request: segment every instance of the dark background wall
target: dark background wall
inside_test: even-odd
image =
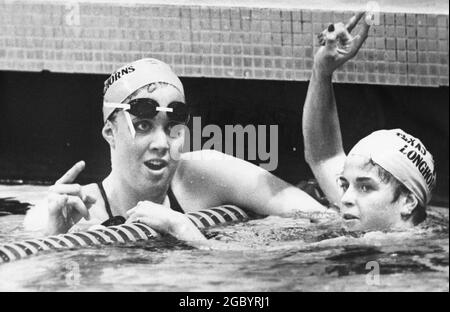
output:
[[[0,179],[5,183],[9,180],[23,180],[27,182],[53,182],[78,160],[84,159],[88,166],[79,179],[79,183],[86,183],[106,176],[109,166],[109,149],[101,136],[102,118],[101,110],[103,82],[107,75],[16,72],[2,71],[0,75]],[[292,183],[313,177],[304,160],[301,130],[301,114],[308,84],[304,82],[199,78],[183,78],[187,99],[192,104],[194,115],[202,116],[202,124],[216,124],[222,126],[228,124],[279,124],[279,163],[275,174]],[[362,137],[377,129],[398,127],[420,138],[434,155],[438,170],[438,180],[434,198],[435,203],[448,204],[449,170],[449,130],[448,87],[434,88],[368,85],[336,84],[335,88],[346,152]]]

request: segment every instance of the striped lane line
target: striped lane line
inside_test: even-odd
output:
[[[225,206],[224,208],[228,210],[230,213],[234,213],[237,218],[241,221],[247,219],[248,219],[248,217],[246,213],[241,209],[237,207],[233,206]]]
[[[46,243],[51,249],[59,248],[63,247],[59,244],[59,240],[58,242],[53,240],[55,238],[53,237],[49,237],[47,238],[42,240],[42,242]]]
[[[126,238],[125,239],[126,242],[135,242],[136,240],[136,238],[127,230],[123,228],[122,229],[123,225],[119,226],[111,226],[110,228],[114,229],[117,233],[125,235]]]
[[[68,234],[65,234],[65,236],[68,240],[70,238],[77,242],[78,246],[88,246],[87,242],[81,238],[77,236],[72,234],[72,233]]]
[[[48,237],[44,239],[32,239],[21,242],[7,244],[0,247],[0,259],[5,262],[22,258],[32,254],[35,254],[42,250],[58,249],[66,247],[72,248],[77,246],[104,245],[117,242],[122,243],[131,242],[135,242],[139,240],[146,240],[150,238],[160,236],[157,232],[147,225],[143,223],[132,223],[108,227],[85,232],[78,232]],[[229,222],[246,221],[249,217],[246,212],[235,206],[230,205],[228,206],[221,206],[186,214],[193,224],[200,229]]]
[[[37,249],[32,245],[25,242],[18,242],[20,243],[15,243],[15,245],[22,248],[26,253],[28,255],[34,254],[38,252],[38,249]]]
[[[218,210],[219,210],[223,212],[224,214],[230,218],[231,218],[231,221],[234,222],[239,221],[239,220],[233,212],[232,214],[229,210],[222,207],[217,207],[213,209]]]
[[[215,216],[218,220],[219,224],[222,224],[227,223],[227,222],[222,215],[218,212],[211,209],[211,210],[207,211],[210,213]]]
[[[62,242],[65,246],[64,247],[72,248],[76,246],[77,245],[74,245],[73,241],[70,240],[65,237],[65,235],[61,235],[63,234],[56,236],[55,239],[58,239],[61,245]]]
[[[187,215],[189,219],[193,222],[195,226],[201,229],[205,228],[205,226],[199,219],[199,217],[196,217],[190,213]]]
[[[209,226],[212,226],[220,224],[220,220],[212,213],[208,211],[204,210],[202,210],[198,211],[205,215],[209,217],[211,219],[212,223],[209,223]]]
[[[213,211],[218,214],[222,216],[222,217],[225,221],[225,223],[232,222],[233,222],[233,218],[229,215],[228,211],[220,209],[218,207],[216,208],[212,208],[211,211]]]
[[[101,238],[101,244],[110,244],[115,242],[115,241],[111,239],[112,238],[101,231],[99,230],[92,230],[88,232],[89,234],[94,235],[94,234]]]
[[[194,213],[191,214],[199,218],[200,222],[202,222],[206,228],[210,226],[215,225],[215,222],[206,214],[201,211],[197,211]]]
[[[129,224],[125,226],[128,229],[132,229],[136,234],[136,238],[140,239],[138,240],[143,240],[148,239],[148,236],[139,228],[134,225],[136,224]]]
[[[2,246],[1,248],[0,246],[0,255],[4,262],[12,261],[17,259],[17,256],[6,248]]]
[[[120,235],[114,230],[112,230],[109,226],[108,228],[100,229],[97,231],[102,231],[105,235],[109,235],[110,237],[114,242],[125,243],[125,242],[124,238]]]
[[[21,258],[27,256],[26,252],[19,247],[14,244],[6,244],[2,246],[2,247],[9,250],[10,252],[14,254],[14,259],[17,258]]]
[[[49,246],[48,246],[42,242],[42,240],[37,239],[33,239],[31,240],[27,240],[26,242],[30,244],[36,245],[39,246],[35,248],[38,248],[40,250],[50,250]]]
[[[109,237],[104,235],[105,234],[100,234],[95,230],[91,230],[86,232],[88,234],[89,234],[97,239],[98,242],[103,245],[104,244],[108,244],[109,242]]]
[[[156,237],[160,236],[157,232],[147,225],[143,223],[136,223],[133,225],[141,229],[147,237]]]
[[[100,243],[95,237],[87,232],[77,232],[72,234],[80,237],[80,236],[86,241],[88,245],[99,245]]]

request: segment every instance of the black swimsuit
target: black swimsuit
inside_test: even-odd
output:
[[[108,215],[109,219],[105,221],[102,225],[116,225],[116,223],[122,223],[125,221],[123,217],[119,216],[113,216],[108,199],[107,198],[102,182],[98,182],[96,183],[98,186],[101,194],[105,204],[105,208]],[[173,210],[177,211],[181,213],[185,213],[184,212],[175,196],[170,186],[167,192],[167,194],[169,199],[170,207]],[[111,223],[107,221],[118,219],[117,218],[121,219],[117,222],[113,221],[114,224],[109,224]]]

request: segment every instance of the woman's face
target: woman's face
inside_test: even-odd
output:
[[[140,118],[129,113],[135,132],[135,137],[132,136],[126,116],[124,111],[120,111],[116,117],[114,131],[114,146],[112,149],[113,170],[118,170],[121,176],[125,178],[129,184],[138,189],[146,190],[150,187],[167,187],[170,183],[173,176],[178,166],[180,155],[184,141],[184,131],[171,131],[176,124],[169,119],[165,111],[159,111],[154,118],[150,119]],[[170,103],[177,102],[184,102],[184,97],[177,89],[170,85],[162,85],[157,88],[149,92],[148,88],[144,88],[135,94],[127,102],[137,98],[149,98],[157,102],[161,108],[166,108]]]
[[[342,175],[339,178],[338,182],[343,192],[341,200],[342,214],[352,228],[358,230],[387,230],[403,226],[405,221],[402,220],[400,210],[401,206],[399,200],[394,201],[395,188],[395,184],[383,182],[379,176],[377,167],[370,163],[367,157],[356,155],[352,155],[347,157]]]

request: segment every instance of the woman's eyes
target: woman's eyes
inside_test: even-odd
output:
[[[148,120],[139,120],[133,123],[136,131],[140,133],[147,133],[151,131],[153,127],[152,121]],[[165,127],[165,131],[169,136],[173,137],[177,137],[179,136],[181,132],[180,130],[175,128],[176,126],[180,125],[180,123],[174,122],[169,122]]]
[[[135,126],[136,131],[141,132],[147,132],[151,130],[152,126],[151,122],[147,120],[141,120],[134,123],[134,128]]]
[[[339,181],[339,183],[338,183],[340,188],[344,191],[345,191],[347,190],[349,185],[348,184],[348,183],[343,181]]]
[[[359,184],[361,185],[357,185],[357,189],[361,191],[362,192],[367,193],[373,190],[375,188],[368,184]],[[349,187],[349,183],[341,181],[339,182],[339,186],[345,193]]]
[[[371,185],[363,184],[361,186],[360,184],[360,189],[361,191],[366,193],[372,191],[373,189],[373,187]]]

